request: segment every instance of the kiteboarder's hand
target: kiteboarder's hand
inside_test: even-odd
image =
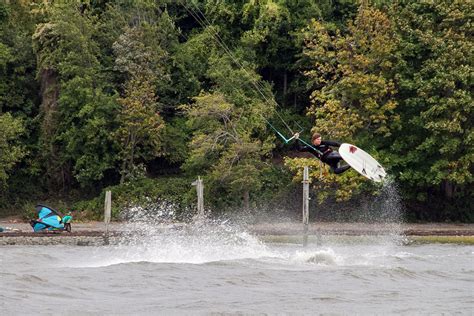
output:
[[[299,139],[299,133],[295,133],[294,136],[295,139]]]

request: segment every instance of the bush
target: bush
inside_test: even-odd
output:
[[[193,194],[194,187],[191,186],[191,180],[186,178],[170,177],[153,179],[146,178],[106,188],[97,197],[87,201],[79,201],[74,204],[74,209],[81,212],[79,219],[99,220],[103,220],[103,213],[105,196],[105,192],[109,190],[112,192],[112,219],[118,219],[121,213],[128,208],[136,206],[147,206],[162,202],[170,203],[177,206],[179,210],[185,210],[188,205],[195,199],[195,194]]]

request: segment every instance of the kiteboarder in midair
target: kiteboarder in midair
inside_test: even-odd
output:
[[[339,166],[340,161],[343,160],[338,152],[333,150],[330,146],[335,147],[340,147],[340,143],[333,141],[326,140],[322,140],[321,134],[315,132],[312,136],[311,142],[313,146],[302,145],[299,140],[299,133],[295,133],[294,138],[297,139],[298,150],[304,152],[308,152],[310,153],[328,165],[329,165],[335,174],[340,174],[351,168],[349,165]]]

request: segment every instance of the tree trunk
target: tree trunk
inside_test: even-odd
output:
[[[48,181],[48,185],[50,188],[64,186],[65,175],[63,166],[60,165],[60,151],[54,144],[54,139],[56,131],[57,121],[57,103],[59,95],[59,86],[56,73],[50,69],[42,69],[40,76],[41,85],[40,90],[41,98],[40,113],[42,120],[40,130],[41,147],[46,149],[42,154],[42,158],[44,159],[46,168],[46,174]]]
[[[245,190],[243,193],[243,198],[244,208],[245,210],[249,210],[250,208],[249,202],[250,204],[249,190]]]
[[[54,114],[57,109],[57,102],[59,94],[59,89],[57,81],[57,77],[53,70],[46,69],[41,71],[41,83],[40,92],[42,100],[40,107],[40,113],[42,114],[43,118],[41,129],[42,136],[49,138],[54,134],[54,129],[56,125]]]
[[[127,158],[123,158],[121,170],[121,173],[120,184],[123,184],[125,181],[126,168]]]
[[[445,197],[452,199],[454,195],[454,193],[455,187],[453,183],[448,181],[443,181],[442,186],[444,190]]]

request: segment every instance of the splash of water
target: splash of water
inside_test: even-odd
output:
[[[363,216],[364,221],[369,223],[376,224],[379,228],[379,232],[383,237],[386,244],[399,244],[404,242],[405,238],[402,226],[404,210],[401,196],[399,192],[397,183],[391,178],[388,176],[379,189],[375,198],[369,202],[369,207],[364,211]]]
[[[400,196],[397,183],[393,179],[389,179],[384,182],[379,199],[381,206],[381,219],[385,222],[390,224],[392,228],[391,231],[394,233],[400,233],[400,225],[403,220],[403,208],[401,196]]]
[[[331,248],[326,247],[318,250],[298,251],[290,257],[290,262],[293,262],[297,264],[306,263],[320,265],[332,266],[341,265],[343,261],[343,256],[338,254]]]
[[[270,255],[271,251],[257,238],[236,225],[229,225],[226,221],[218,220],[201,219],[186,223],[177,223],[173,221],[177,213],[175,204],[163,203],[150,208],[136,206],[125,211],[127,221],[123,226],[122,230],[127,232],[116,249],[122,252],[119,262],[134,262],[138,261],[184,263],[202,263],[218,261],[254,258]]]
[[[257,259],[265,257],[281,258],[283,255],[270,246],[265,244],[239,225],[237,219],[222,220],[196,219],[187,223],[177,222],[177,214],[183,214],[177,205],[163,201],[158,203],[151,203],[145,206],[135,206],[123,211],[123,217],[126,221],[121,230],[126,232],[119,245],[115,246],[114,252],[115,256],[111,264],[143,261],[148,262],[173,263],[190,263],[197,264],[230,260]],[[364,213],[366,223],[375,223],[383,230],[377,244],[381,243],[388,247],[398,244],[403,240],[401,222],[403,213],[401,199],[395,181],[387,180],[381,187],[378,196],[370,201],[370,206]],[[322,252],[318,251],[303,255],[303,262],[330,265],[340,263],[340,258],[332,253]],[[245,220],[241,222],[244,226],[250,222]],[[193,214],[191,210],[187,210],[183,213]],[[296,258],[301,257],[296,253]]]

